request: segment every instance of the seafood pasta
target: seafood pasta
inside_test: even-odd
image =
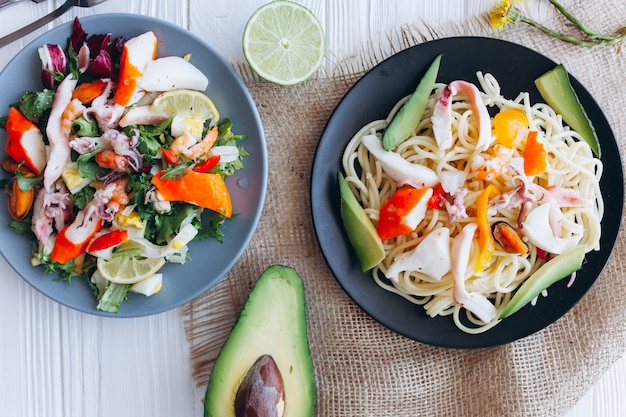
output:
[[[411,302],[422,305],[430,317],[450,315],[461,330],[471,333],[483,332],[499,322],[498,316],[523,282],[552,257],[583,245],[587,251],[599,250],[600,224],[604,211],[599,185],[603,165],[579,134],[563,124],[560,116],[546,104],[530,102],[529,93],[521,92],[514,100],[502,97],[498,83],[492,75],[477,73],[480,88],[461,80],[436,85],[415,134],[392,151],[384,150],[380,142],[385,129],[406,100],[399,101],[386,119],[371,122],[354,135],[344,151],[342,163],[346,181],[376,227],[384,246],[385,258],[372,270],[373,278],[383,289],[399,294]]]

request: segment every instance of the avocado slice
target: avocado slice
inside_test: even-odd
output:
[[[394,149],[412,135],[421,120],[426,108],[438,74],[442,53],[435,58],[426,72],[420,81],[416,89],[395,115],[392,120],[383,133],[382,143],[385,150],[390,151]]]
[[[341,201],[340,206],[342,220],[350,242],[358,256],[363,273],[377,265],[384,259],[385,255],[383,244],[374,226],[362,207],[352,192],[348,184],[342,174],[338,172],[338,177]]]
[[[574,130],[578,132],[589,145],[596,156],[600,159],[601,155],[600,143],[594,127],[571,84],[569,78],[568,74],[563,64],[559,64],[554,68],[536,79],[535,83],[541,95],[544,99],[556,112],[560,114],[565,122]]]
[[[245,389],[242,383],[251,370],[257,369],[259,360],[265,360],[264,355],[270,355],[280,373],[284,390],[284,403],[277,406],[278,410],[284,410],[283,417],[299,417],[312,416],[314,411],[316,383],[307,334],[304,287],[301,278],[295,270],[286,266],[274,265],[269,267],[262,273],[250,294],[237,321],[232,329],[217,358],[213,367],[205,395],[204,417],[222,417],[235,416],[235,400],[240,389]]]
[[[570,275],[581,268],[586,252],[586,245],[580,245],[558,255],[543,265],[526,280],[518,289],[515,294],[499,315],[498,319],[503,319],[511,315],[516,312],[540,294],[544,290],[556,282]]]

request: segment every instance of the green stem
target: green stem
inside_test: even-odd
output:
[[[530,25],[557,39],[584,47],[603,46],[610,46],[624,42],[626,38],[626,34],[619,37],[608,37],[604,40],[598,39],[594,39],[586,41],[567,35],[561,34],[522,15],[520,15],[517,20]]]
[[[518,20],[531,26],[536,28],[553,37],[563,41],[575,44],[580,46],[591,47],[599,44],[599,41],[584,41],[574,37],[556,32],[553,30],[536,22],[535,21],[524,16],[520,16]]]
[[[578,19],[573,16],[558,0],[549,0],[549,2],[553,4],[565,18],[571,22],[581,31],[585,34],[594,39],[605,41],[614,41],[615,37],[600,34],[590,29],[582,22]]]

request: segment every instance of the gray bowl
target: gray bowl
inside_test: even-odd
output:
[[[210,79],[205,93],[213,100],[221,115],[233,120],[233,133],[248,135],[243,144],[250,155],[244,159],[245,168],[226,180],[232,199],[235,216],[222,227],[225,235],[222,243],[212,239],[191,242],[189,246],[192,260],[183,265],[169,264],[163,267],[163,287],[159,293],[149,297],[128,292],[132,301],[123,303],[118,314],[109,314],[96,309],[97,302],[86,280],[76,278],[70,285],[55,280],[56,276],[46,274],[43,268],[31,266],[32,243],[6,226],[11,220],[6,209],[0,209],[0,251],[11,267],[33,287],[50,298],[73,309],[100,316],[135,317],[157,314],[177,307],[201,295],[217,283],[236,263],[249,243],[258,223],[265,197],[267,181],[267,154],[265,140],[260,118],[249,92],[239,76],[226,61],[209,46],[193,34],[177,26],[154,18],[130,14],[100,14],[79,19],[88,35],[111,33],[113,38],[123,36],[128,39],[150,30],[156,34],[158,41],[157,56],[182,55],[190,53],[194,64]],[[9,105],[17,101],[25,90],[38,91],[42,89],[40,78],[41,65],[37,52],[40,46],[47,43],[65,45],[71,32],[72,22],[54,28],[36,39],[16,55],[0,75],[0,114],[8,115]],[[0,129],[0,143],[5,144],[6,131]],[[7,157],[1,145],[0,158]],[[3,193],[3,206],[6,207],[6,197]],[[9,177],[2,171],[2,178]]]

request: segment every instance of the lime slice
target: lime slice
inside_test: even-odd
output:
[[[97,263],[97,269],[103,278],[115,283],[124,284],[133,284],[144,280],[155,274],[165,263],[164,258],[143,258],[118,256],[107,260],[103,258],[98,258]]]
[[[325,53],[325,37],[323,29],[319,21],[313,13],[305,7],[293,2],[284,0],[275,0],[257,9],[247,22],[243,36],[243,49],[244,55],[251,67],[258,75],[267,80],[282,85],[293,85],[301,82],[311,77],[322,64]]]
[[[216,123],[219,119],[219,113],[216,107],[210,98],[199,91],[182,89],[160,93],[151,105],[151,109],[156,112],[163,112],[171,116],[177,116],[183,119],[186,118],[200,120],[210,120]]]

